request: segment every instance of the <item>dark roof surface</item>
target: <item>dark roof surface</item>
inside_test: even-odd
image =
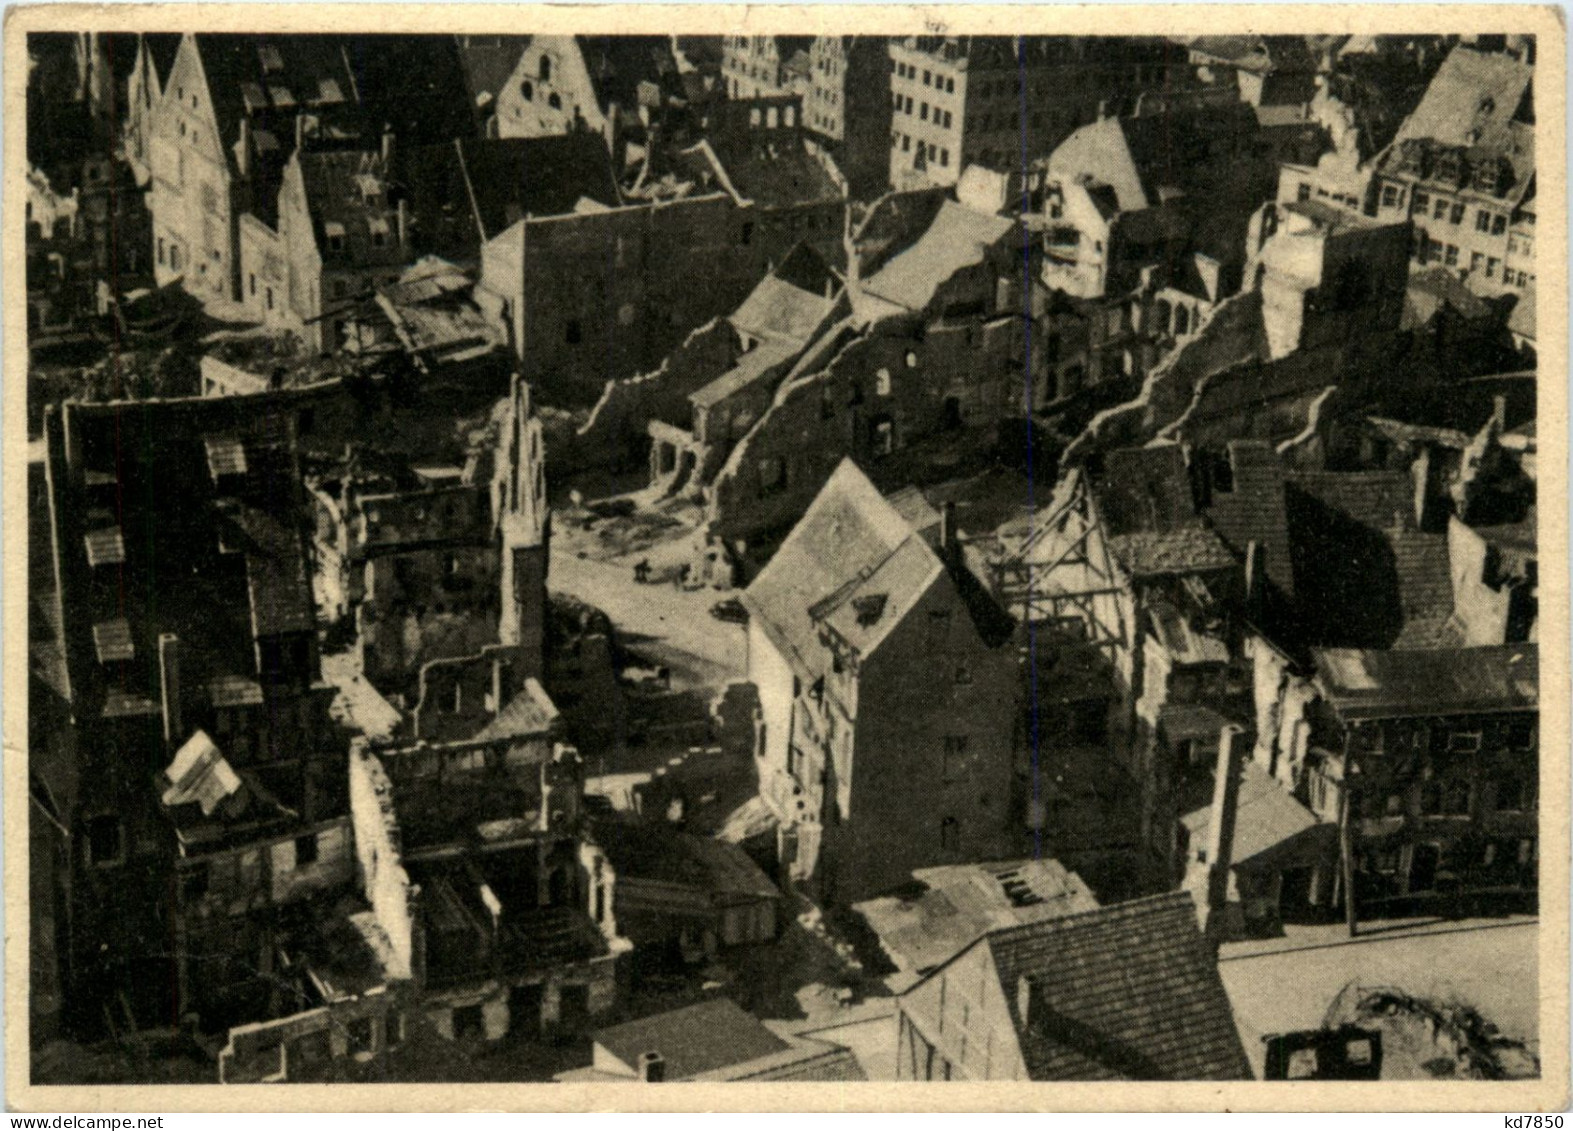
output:
[[[1123,903],[1088,912],[994,932],[986,937],[1030,1078],[1036,1081],[1118,1079],[1175,1080],[1251,1079],[1251,1074],[1222,982],[1197,926],[1195,907],[1189,893],[1177,892]],[[1018,984],[1023,977],[1031,983],[1028,1018],[1019,1009]]]
[[[620,878],[648,879],[688,887],[710,894],[776,899],[781,894],[739,846],[657,825],[622,821],[600,821],[595,826],[595,841],[605,850]]]
[[[1315,651],[1318,680],[1327,698],[1345,720],[1457,714],[1490,711],[1525,711],[1538,709],[1538,644],[1528,643],[1472,648],[1404,651],[1331,649]]]
[[[1365,472],[1292,472],[1287,475],[1286,501],[1291,519],[1291,546],[1297,590],[1314,644],[1368,647],[1430,648],[1449,643],[1448,621],[1455,612],[1446,535],[1418,530],[1414,518],[1414,485],[1406,471]]]
[[[1227,449],[1232,476],[1232,490],[1213,492],[1205,509],[1208,519],[1226,544],[1243,559],[1251,541],[1257,542],[1264,556],[1267,575],[1286,595],[1294,592],[1282,464],[1272,446],[1264,442],[1242,440],[1230,442]]]
[[[636,1071],[643,1053],[658,1053],[664,1060],[667,1080],[680,1080],[783,1052],[791,1046],[728,998],[715,999],[637,1020],[595,1032],[593,1040]]]
[[[412,239],[419,253],[472,259],[483,237],[490,239],[526,216],[544,217],[571,213],[582,198],[611,207],[621,202],[606,145],[598,135],[580,132],[566,135],[536,138],[468,139],[401,149],[395,159],[395,176],[410,196]]]

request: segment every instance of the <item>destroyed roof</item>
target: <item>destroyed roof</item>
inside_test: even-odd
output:
[[[1292,797],[1281,784],[1254,761],[1247,760],[1242,766],[1237,805],[1231,866],[1237,868],[1272,850],[1282,848],[1319,824],[1315,815]],[[1191,845],[1205,844],[1210,834],[1213,807],[1209,804],[1198,808],[1181,817],[1181,822],[1189,834]]]
[[[1513,148],[1512,122],[1529,95],[1534,70],[1533,66],[1505,53],[1483,52],[1461,45],[1454,48],[1434,76],[1418,106],[1400,126],[1393,143],[1395,149],[1408,139],[1426,139],[1450,146],[1510,152]]]
[[[1188,893],[1176,892],[1122,903],[1086,912],[992,932],[977,945],[987,946],[1030,1079],[1035,1081],[1121,1079],[1166,1080],[1251,1079],[1251,1072],[1214,959],[1198,929],[1194,904]],[[1022,979],[1027,980],[1028,993],[1018,993]]]
[[[1016,223],[1011,218],[979,212],[947,199],[929,227],[914,245],[894,257],[876,274],[866,280],[860,289],[864,295],[881,300],[902,311],[919,312],[925,310],[939,288],[961,270],[984,263],[989,252],[1012,232]]]
[[[1165,531],[1138,531],[1110,537],[1110,546],[1126,570],[1134,576],[1151,576],[1219,570],[1236,565],[1236,559],[1215,533],[1203,523],[1197,521],[1188,525]]]
[[[939,866],[915,871],[913,880],[924,888],[918,895],[895,894],[866,901],[853,906],[878,936],[881,944],[903,970],[925,972],[955,956],[991,930],[1096,909],[1098,902],[1081,878],[1054,859],[1029,859],[1003,862]]]
[[[452,263],[430,255],[407,270],[396,283],[380,289],[375,300],[407,350],[456,361],[484,354],[501,344],[495,326],[473,301],[471,279]]]
[[[824,651],[812,609],[818,603],[857,586],[909,542],[923,547],[933,568],[914,572],[905,560],[897,571],[905,584],[922,584],[920,572],[931,582],[942,567],[904,519],[878,492],[854,462],[844,458],[773,557],[741,597],[750,612],[797,665],[817,675]],[[904,592],[890,595],[902,613],[921,593]]]
[[[1533,711],[1538,709],[1538,644],[1526,643],[1484,647],[1409,651],[1338,649],[1319,649],[1314,652],[1318,683],[1325,698],[1345,721],[1403,717],[1424,717],[1504,711]]]
[[[597,821],[594,837],[612,863],[619,880],[647,880],[694,889],[719,903],[741,898],[758,899],[778,899],[781,893],[738,845],[716,839],[694,835],[666,825],[619,820]]]
[[[1168,444],[1145,448],[1117,449],[1106,454],[1103,473],[1094,480],[1093,488],[1102,522],[1110,537],[1110,546],[1128,572],[1141,576],[1217,570],[1235,565],[1237,560],[1217,534],[1205,524],[1197,514],[1184,452],[1178,445]]]
[[[801,140],[727,147],[718,157],[724,169],[724,175],[742,197],[765,209],[834,202],[842,199],[842,192],[828,170]]]
[[[667,1080],[682,1080],[787,1051],[791,1046],[729,998],[720,997],[594,1032],[593,1041],[636,1072],[644,1054],[655,1053],[663,1059]]]

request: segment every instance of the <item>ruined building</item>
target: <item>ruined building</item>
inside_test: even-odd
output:
[[[63,662],[55,691],[73,722],[40,739],[31,770],[63,837],[56,932],[72,1027],[79,1032],[173,1029],[190,1021],[207,1037],[266,1008],[280,987],[267,975],[279,944],[309,901],[332,897],[350,878],[343,758],[349,736],[329,718],[335,691],[321,676],[296,443],[298,394],[266,393],[225,398],[67,405],[46,413],[46,483],[55,601],[46,618]]]
[[[395,972],[409,979],[423,1017],[442,1037],[497,1039],[509,1033],[530,1038],[578,1033],[616,1002],[615,961],[629,946],[617,933],[614,912],[614,875],[603,854],[586,839],[582,807],[583,771],[577,752],[562,743],[555,708],[532,680],[507,711],[473,739],[375,747],[358,742],[349,755],[349,785],[358,867],[366,898],[388,938]]]
[[[545,499],[544,450],[540,425],[532,414],[529,387],[515,377],[510,396],[492,412],[490,445],[477,449],[463,467],[394,467],[392,475],[361,467],[353,451],[346,467],[314,484],[319,596],[326,614],[352,625],[356,668],[383,695],[408,714],[415,733],[427,737],[469,738],[504,710],[528,679],[542,676],[546,605],[546,577],[550,521]]]
[[[740,561],[751,562],[758,546],[780,536],[804,510],[843,457],[851,457],[889,488],[953,474],[966,459],[980,459],[992,446],[1002,422],[1023,417],[1029,365],[1041,365],[1041,352],[1027,350],[1029,324],[1024,318],[1021,249],[1016,222],[946,201],[920,238],[869,275],[848,280],[851,314],[819,335],[780,384],[769,407],[732,448],[709,493],[708,535]]]
[[[1435,377],[1422,360],[1406,359],[1402,325],[1407,277],[1408,227],[1400,223],[1385,223],[1314,201],[1265,206],[1251,224],[1243,291],[1219,305],[1201,327],[1150,371],[1137,398],[1101,412],[1065,451],[1064,460],[1075,464],[1095,451],[1162,438],[1216,445],[1246,437],[1281,443],[1308,431],[1330,396],[1358,403],[1370,395],[1397,395],[1399,380],[1419,385]]]

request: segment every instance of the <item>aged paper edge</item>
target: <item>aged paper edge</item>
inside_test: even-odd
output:
[[[5,23],[4,333],[3,513],[12,534],[4,543],[4,818],[6,939],[6,1103],[10,1111],[84,1112],[367,1111],[1236,1111],[1558,1111],[1569,1105],[1568,1013],[1569,775],[1567,449],[1567,372],[1566,31],[1560,7],[1519,5],[1229,4],[1155,6],[777,5],[183,4],[45,4],[7,9]],[[1245,1083],[812,1083],[623,1085],[499,1084],[33,1086],[29,1081],[27,755],[26,323],[24,294],[26,33],[45,30],[183,31],[195,28],[216,31],[452,33],[591,32],[720,34],[742,32],[905,34],[948,32],[1013,34],[1396,33],[1522,32],[1540,36],[1535,87],[1540,215],[1537,325],[1541,327],[1538,421],[1542,497],[1563,505],[1540,506],[1541,581],[1541,856],[1539,950],[1541,1079],[1515,1082]]]

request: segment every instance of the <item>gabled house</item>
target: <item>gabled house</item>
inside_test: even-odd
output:
[[[901,1080],[1144,1081],[1248,1080],[1253,1077],[1214,958],[1197,927],[1196,910],[1188,893],[1170,893],[989,932],[899,997],[896,1077]]]
[[[646,128],[670,96],[682,92],[670,37],[629,35],[589,36],[535,35],[519,55],[510,77],[500,86],[496,97],[495,136],[506,138],[533,138],[583,131],[600,137],[608,151],[620,158],[631,133],[642,139]]]
[[[877,491],[857,465],[845,459],[775,555],[741,597],[749,612],[749,675],[761,695],[757,745],[761,794],[779,825],[778,844],[783,875],[840,904],[864,898],[903,883],[916,867],[1006,856],[1022,823],[1013,796],[1017,663],[1010,620],[963,566],[952,519],[933,546]]]
[[[483,243],[525,217],[565,215],[582,207],[609,208],[621,201],[603,143],[587,133],[526,139],[456,139],[436,145],[406,144],[388,132],[378,147],[297,152],[287,164],[279,192],[277,236],[252,216],[241,234],[245,277],[242,300],[256,318],[293,329],[313,351],[364,347],[364,342],[346,340],[345,329],[359,329],[354,316],[377,290],[397,285],[404,270],[424,256],[435,255],[464,266],[476,266]]]
[[[470,136],[474,133],[455,41],[445,37],[185,34],[151,116],[147,147],[152,176],[148,205],[153,215],[156,277],[160,285],[179,279],[183,287],[210,305],[234,303],[242,298],[241,247],[248,222],[268,232],[277,225],[275,206],[287,161],[300,149],[366,148],[387,132],[413,144]],[[423,76],[419,85],[407,82],[411,73]]]
[[[1450,53],[1390,145],[1375,159],[1376,216],[1384,220],[1412,220],[1416,230],[1411,254],[1420,267],[1437,262],[1455,272],[1482,295],[1520,293],[1535,277],[1531,260],[1527,273],[1518,257],[1521,231],[1532,232],[1535,167],[1532,63],[1513,55],[1459,45]],[[1516,263],[1510,275],[1505,265],[1510,257]]]

